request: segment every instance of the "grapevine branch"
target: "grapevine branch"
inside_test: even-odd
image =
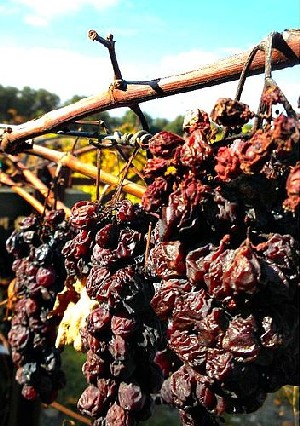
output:
[[[88,35],[91,40],[97,41],[106,47],[109,51],[110,58],[114,73],[114,81],[110,89],[111,90],[117,89],[121,90],[126,91],[127,85],[126,81],[123,79],[121,71],[117,60],[115,48],[115,42],[112,35],[107,36],[106,39],[98,35],[98,33],[94,30],[89,30]],[[133,112],[137,115],[140,120],[143,129],[149,132],[149,127],[145,117],[138,104],[135,104],[130,106]]]
[[[103,37],[99,36],[97,32],[94,30],[89,30],[88,35],[89,38],[93,41],[97,41],[103,45],[107,48],[109,52],[110,58],[114,72],[114,80],[113,87],[122,90],[126,90],[126,86],[124,81],[117,61],[115,47],[115,42],[113,39],[113,35],[108,35],[105,40]]]
[[[220,60],[215,63],[200,68],[196,70],[173,76],[159,78],[148,81],[126,81],[126,90],[113,89],[113,97],[110,90],[97,95],[85,98],[73,104],[50,112],[35,120],[29,121],[5,133],[2,137],[1,149],[7,152],[17,152],[27,149],[25,140],[59,129],[68,122],[99,112],[124,107],[130,107],[150,100],[213,86],[226,82],[238,80],[246,62],[249,56],[249,51]],[[299,64],[300,54],[300,30],[287,30],[281,34],[277,33],[277,48],[272,49],[272,64],[273,70],[283,69]],[[249,67],[248,76],[255,75],[265,72],[265,53],[260,50],[256,54]]]

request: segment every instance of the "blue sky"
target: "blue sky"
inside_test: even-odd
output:
[[[89,96],[106,90],[112,79],[112,71],[107,50],[102,46],[89,40],[86,33],[93,28],[103,37],[111,33],[116,41],[117,58],[124,78],[129,80],[150,79],[176,74],[198,68],[205,64],[212,63],[218,59],[249,49],[263,39],[272,31],[282,31],[288,28],[300,28],[300,0],[253,0],[247,3],[240,0],[218,0],[212,1],[188,0],[1,0],[0,5],[0,84],[4,86],[43,88],[55,93],[64,101],[75,95]],[[228,83],[220,86],[147,102],[140,107],[154,117],[159,116],[171,119],[191,108],[197,107],[208,110],[219,96],[234,96],[236,83]],[[300,66],[274,73],[274,77],[294,105],[299,95]],[[261,77],[252,77],[246,85],[243,101],[256,108],[262,83]],[[123,109],[111,113],[124,113]]]

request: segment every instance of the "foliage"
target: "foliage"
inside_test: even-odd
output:
[[[183,125],[184,117],[183,115],[179,115],[172,121],[167,124],[166,125],[166,126],[161,129],[163,129],[167,131],[172,132],[181,136],[183,135]]]
[[[299,386],[284,386],[277,392],[276,397],[277,398],[273,401],[279,405],[278,402],[282,404],[283,405],[287,406],[288,409],[292,411],[293,416],[294,420],[294,424],[297,425],[299,424]]]
[[[126,164],[125,159],[129,158],[132,153],[132,149],[122,148],[118,149],[114,148],[104,148],[99,151],[99,165],[100,169],[115,176],[121,176],[123,170]],[[127,174],[127,179],[139,184],[143,184],[142,180],[136,171],[141,170],[146,161],[145,153],[141,150],[136,156]],[[81,156],[80,160],[89,164],[97,165],[97,157],[96,150],[85,153]],[[91,194],[91,198],[92,200],[96,199],[96,188],[94,184],[93,186],[87,185],[79,185],[73,187],[75,188]],[[108,188],[104,185],[100,185],[99,193],[105,195],[106,199],[112,194],[113,188]],[[128,198],[134,201],[133,196],[128,195]],[[74,176],[81,176],[78,174],[74,174]]]
[[[59,392],[58,401],[59,402],[71,409],[76,409],[77,400],[80,394],[84,389],[86,385],[85,379],[81,372],[81,367],[85,361],[86,355],[80,352],[76,352],[72,346],[66,346],[61,354],[62,364],[63,369],[66,376],[66,386]]]
[[[4,87],[0,85],[0,121],[9,123],[10,124],[18,124],[37,117],[49,111],[58,107],[59,103],[59,98],[55,93],[51,93],[44,89],[40,89],[36,90],[26,86],[22,90],[15,87]]]

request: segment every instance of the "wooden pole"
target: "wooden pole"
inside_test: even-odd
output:
[[[32,148],[26,151],[30,154],[36,155],[43,158],[53,162],[59,163],[70,168],[72,171],[81,173],[86,176],[97,179],[98,172],[97,167],[91,165],[80,161],[74,156],[70,154],[54,150],[34,144]],[[145,187],[134,183],[129,180],[125,179],[122,185],[122,190],[127,193],[135,196],[141,198],[145,191]],[[105,184],[113,186],[117,186],[119,183],[119,179],[115,176],[100,169],[100,181]]]
[[[20,162],[15,162],[13,156],[7,155],[8,159],[21,171],[22,171],[23,175],[27,182],[33,186],[35,190],[39,191],[43,197],[48,198],[50,204],[54,204],[54,198],[53,196],[49,196],[49,190],[47,186],[32,172],[27,168]],[[67,217],[71,216],[70,215],[71,210],[67,207],[61,201],[57,201],[57,209],[62,209],[64,210]]]
[[[114,109],[122,107],[129,107],[150,100],[213,86],[238,79],[249,56],[250,50],[224,59],[196,70],[177,75],[140,82],[125,82],[125,89],[119,89],[113,86],[103,93],[83,99],[75,103],[50,112],[35,120],[29,121],[12,129],[11,133],[3,133],[1,147],[3,151],[9,152],[25,150],[24,141],[57,129],[69,122],[101,111]],[[272,49],[272,69],[276,70],[294,66],[299,64],[300,54],[300,30],[286,30],[282,34],[276,33],[281,39],[281,43],[285,48],[285,54],[276,49]],[[249,75],[255,75],[263,73],[265,69],[265,55],[264,51],[258,51],[249,69]]]
[[[75,419],[82,423],[89,425],[92,425],[92,421],[89,419],[77,413],[61,404],[55,401],[51,403],[50,406],[66,415]]]
[[[34,208],[38,213],[43,214],[44,210],[44,206],[38,201],[22,187],[15,184],[6,174],[2,173],[0,175],[0,183],[1,183],[10,187],[14,192],[20,196]]]

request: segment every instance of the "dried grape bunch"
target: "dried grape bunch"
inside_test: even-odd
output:
[[[282,116],[275,119],[271,125],[257,131],[246,141],[239,139],[217,149],[213,174],[215,183],[220,182],[221,193],[232,199],[237,200],[240,205],[239,212],[243,209],[244,223],[251,226],[252,231],[259,233],[270,232],[278,232],[291,234],[294,238],[298,239],[298,221],[299,209],[297,199],[299,189],[293,184],[294,189],[291,188],[291,182],[297,182],[297,173],[299,161],[299,123],[293,118]]]
[[[216,159],[217,163],[214,169],[219,180],[228,182],[244,173],[246,175],[262,173],[262,178],[277,180],[276,184],[281,184],[280,176],[285,175],[290,166],[296,162],[298,157],[299,141],[299,123],[293,118],[282,115],[275,119],[271,127],[269,126],[265,129],[259,129],[247,140],[236,139],[232,144],[220,147],[216,155]]]
[[[285,199],[283,205],[285,209],[294,212],[298,209],[299,209],[300,199],[300,164],[297,164],[293,167],[292,167],[290,171],[287,179],[286,184],[287,199]]]
[[[149,142],[149,147],[150,151],[153,156],[146,164],[144,170],[145,179],[148,185],[142,199],[142,204],[144,209],[149,212],[156,212],[165,206],[168,201],[168,196],[179,187],[183,180],[188,179],[191,169],[195,177],[202,178],[204,184],[207,180],[207,165],[211,163],[213,159],[213,149],[209,143],[210,123],[207,114],[202,111],[198,110],[189,113],[190,121],[185,120],[184,127],[186,131],[186,139],[182,138],[175,134],[170,132],[162,132],[155,134]],[[153,145],[155,149],[151,148]]]
[[[202,132],[202,134],[209,135],[211,131],[211,125],[210,120],[208,115],[205,111],[197,109],[193,110],[191,110],[187,111],[185,116],[184,119],[183,125],[183,129],[186,134],[190,134],[196,132],[194,131],[198,130]]]
[[[49,403],[55,399],[58,390],[64,386],[65,380],[63,372],[61,368],[60,353],[55,347],[57,321],[49,316],[57,294],[64,287],[65,273],[64,265],[61,255],[62,246],[70,236],[68,225],[64,218],[64,210],[53,210],[41,218],[33,214],[22,220],[19,229],[13,231],[6,244],[7,251],[14,256],[13,268],[16,278],[16,287],[18,300],[14,308],[11,327],[8,336],[12,352],[12,360],[17,370],[16,379],[22,388],[22,393],[25,398],[32,400],[39,397],[42,402]]]
[[[98,203],[89,201],[80,201],[75,203],[71,210],[70,225],[74,233],[74,237],[65,243],[62,252],[66,270],[69,278],[73,277],[74,282],[76,277],[81,278],[87,276],[89,269],[89,263],[91,255],[91,250],[93,238],[95,233],[93,230],[101,214]]]
[[[229,98],[219,98],[216,103],[211,114],[212,120],[216,122],[216,123],[225,127],[238,128],[242,127],[244,124],[248,123],[250,119],[254,117],[254,113],[250,111],[249,106],[233,99]]]
[[[287,384],[298,385],[299,363],[299,308],[297,302],[299,295],[299,268],[297,262],[299,254],[298,225],[299,203],[299,123],[293,118],[282,115],[244,139],[231,137],[215,144],[209,144],[209,123],[207,114],[200,112],[186,117],[184,143],[179,144],[168,158],[168,164],[158,155],[149,160],[145,168],[150,183],[142,201],[143,208],[160,217],[152,234],[152,244],[147,262],[148,271],[157,281],[151,305],[167,329],[168,344],[166,349],[156,355],[156,361],[161,368],[165,378],[161,391],[161,400],[178,408],[182,425],[216,425],[222,413],[250,413],[262,406],[267,394]],[[213,118],[217,123],[236,131],[253,116],[246,106],[227,99],[218,102],[218,107],[214,109]]]
[[[73,240],[67,242],[63,250],[67,269],[71,277],[86,279],[86,293],[94,303],[94,307],[87,317],[85,326],[80,329],[83,348],[88,355],[82,369],[87,381],[87,387],[79,398],[78,408],[81,413],[91,417],[95,425],[132,425],[151,416],[153,401],[152,395],[158,392],[163,381],[162,372],[154,360],[157,350],[163,348],[166,343],[160,321],[149,303],[154,293],[153,279],[146,274],[144,266],[149,227],[156,219],[128,200],[124,200],[102,206],[97,203],[83,202],[74,206],[71,213],[70,222],[75,231]]]
[[[146,211],[150,212],[158,210],[166,201],[174,186],[177,172],[178,162],[178,154],[180,146],[184,144],[184,139],[173,133],[164,131],[154,135],[149,142],[149,150],[153,157],[147,161],[144,170],[145,179],[148,184],[144,195],[143,196],[143,207]]]
[[[268,107],[272,107],[273,104],[284,104],[285,100],[283,94],[279,88],[278,86],[271,84],[270,85],[266,85],[261,96],[263,104]]]

